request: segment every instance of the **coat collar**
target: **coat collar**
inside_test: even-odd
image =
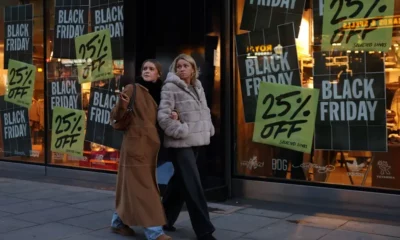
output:
[[[168,83],[172,83],[176,85],[188,93],[195,99],[200,102],[201,100],[201,91],[202,87],[201,83],[197,78],[194,85],[194,90],[196,91],[197,95],[197,96],[190,90],[188,84],[187,86],[186,82],[179,78],[175,73],[169,72],[164,83],[164,84]]]

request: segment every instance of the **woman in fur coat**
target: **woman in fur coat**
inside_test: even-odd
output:
[[[163,230],[172,231],[176,230],[173,226],[178,217],[184,202],[186,203],[194,231],[199,239],[215,239],[211,234],[216,230],[210,220],[207,204],[201,183],[198,169],[196,163],[197,147],[208,145],[215,131],[211,119],[211,115],[206,100],[204,90],[199,80],[197,79],[199,74],[196,63],[192,57],[185,54],[181,54],[173,61],[168,74],[161,91],[161,99],[158,114],[158,121],[160,126],[164,131],[164,146],[168,149],[174,168],[174,174],[168,184],[163,200],[163,204],[167,219],[167,223]]]

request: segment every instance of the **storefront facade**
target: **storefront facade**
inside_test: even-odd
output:
[[[224,157],[220,154],[221,132],[221,106],[220,91],[221,77],[219,52],[220,48],[220,4],[213,1],[183,1],[172,3],[159,1],[155,4],[145,1],[101,0],[31,0],[25,1],[11,0],[0,2],[1,85],[0,89],[2,118],[0,165],[5,169],[22,169],[34,174],[43,174],[59,177],[113,183],[118,167],[122,132],[113,130],[109,123],[110,112],[117,100],[117,91],[120,90],[119,79],[122,74],[137,76],[142,63],[145,59],[154,58],[160,61],[163,67],[162,79],[166,77],[171,62],[181,52],[192,55],[201,69],[201,79],[217,131],[212,143],[201,151],[199,157],[199,168],[202,175],[203,184],[216,199],[225,199],[227,194]],[[75,37],[109,28],[111,43],[113,78],[80,84],[78,68],[80,61],[75,50]],[[61,127],[52,121],[55,106],[60,107],[81,110],[85,112],[85,138],[82,156],[76,156],[52,150],[52,129]],[[24,108],[6,101],[4,97],[7,93],[9,71],[16,71],[8,67],[9,58],[36,66],[31,106]],[[174,170],[164,149],[159,154],[158,177],[161,185],[165,185]],[[178,17],[171,18],[170,14],[183,17],[183,22]],[[24,129],[17,133],[15,128]]]
[[[233,28],[236,42],[235,65],[235,141],[236,158],[234,162],[232,188],[233,194],[271,201],[282,201],[311,204],[331,203],[339,207],[376,206],[380,205],[396,206],[399,194],[398,137],[399,121],[397,97],[399,86],[397,53],[399,49],[398,42],[399,24],[397,15],[400,11],[400,4],[396,1],[356,1],[347,4],[342,1],[317,0],[309,1],[257,1],[237,0],[235,4]],[[306,153],[291,150],[254,141],[257,130],[257,113],[258,95],[262,94],[258,87],[262,81],[319,89],[319,96],[316,113],[311,151]],[[276,55],[276,34],[280,43],[290,56],[282,61],[281,71],[273,71],[274,66],[268,58]],[[384,29],[379,36],[368,38],[369,27],[379,25]],[[272,114],[276,110],[283,111],[286,103],[263,110]],[[367,18],[362,14],[374,14],[375,8],[380,10],[376,18]],[[337,35],[326,33],[335,26],[339,28],[331,30]],[[358,50],[357,47],[369,47],[369,50]],[[293,23],[288,31],[284,26]],[[388,46],[382,51],[378,46]],[[286,138],[284,142],[290,142],[291,138]],[[263,104],[270,100],[265,97]],[[297,56],[292,54],[296,48]]]
[[[163,66],[163,78],[175,56],[182,52],[193,55],[201,70],[201,80],[207,94],[207,99],[217,131],[210,145],[203,149],[199,157],[199,168],[210,199],[221,200],[237,196],[244,196],[258,199],[301,202],[317,194],[321,200],[364,202],[373,201],[391,201],[400,197],[400,166],[397,162],[398,157],[400,118],[397,100],[399,71],[397,14],[400,10],[400,5],[393,2],[394,12],[390,13],[392,36],[389,51],[370,51],[347,49],[323,51],[323,0],[274,1],[226,0],[222,1],[206,0],[157,1],[89,0],[7,0],[0,3],[0,95],[4,96],[6,92],[9,58],[36,65],[34,92],[30,109],[22,109],[5,103],[4,98],[0,99],[2,116],[0,165],[5,168],[32,166],[33,171],[50,175],[112,182],[118,167],[121,133],[112,130],[107,120],[109,112],[116,100],[115,93],[119,88],[118,79],[123,74],[137,75],[141,64],[147,58],[157,58]],[[256,122],[258,88],[262,81],[319,89],[320,95],[313,132],[312,152],[305,153],[253,141]],[[113,78],[89,83],[78,84],[74,37],[104,29],[110,29],[113,60]],[[82,110],[86,113],[84,152],[81,157],[51,151],[52,110],[57,106]],[[279,53],[278,45],[288,52],[287,63],[282,61],[281,70],[272,71],[266,59]],[[9,117],[19,109],[23,116],[18,123],[25,129],[19,136],[10,133]],[[166,152],[161,152],[159,173],[167,179],[172,172]],[[345,82],[353,82],[357,75],[366,86],[349,87],[354,96],[344,95]],[[377,199],[365,200],[368,194],[377,194]],[[27,26],[22,30],[16,31],[14,26]]]

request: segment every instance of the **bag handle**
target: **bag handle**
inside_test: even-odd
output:
[[[130,100],[128,104],[127,111],[128,112],[132,112],[134,108],[134,103],[136,96],[136,86],[135,84],[131,84],[133,85],[133,92],[131,98],[130,96]]]

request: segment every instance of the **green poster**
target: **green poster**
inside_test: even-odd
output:
[[[68,108],[56,107],[53,110],[52,126],[51,147],[51,151],[55,152],[64,153],[74,156],[82,156],[83,152],[85,132],[84,128],[85,114],[84,110],[77,110]]]
[[[261,82],[259,88],[259,93],[257,105],[255,124],[253,135],[253,141],[259,143],[268,144],[307,153],[311,152],[315,121],[317,110],[319,91],[318,89],[311,89],[294,86],[271,83]]]
[[[7,84],[6,87],[5,101],[13,103],[29,109],[31,107],[34,87],[36,72],[36,67],[33,65],[11,59],[9,59],[8,66]]]
[[[391,46],[393,25],[397,25],[398,18],[394,16],[394,0],[370,0],[366,1],[356,0],[349,1],[343,0],[324,0],[323,26],[322,45],[322,51],[329,51],[335,50],[342,51],[352,50],[377,51],[387,51]]]
[[[110,32],[108,28],[103,30],[79,36],[75,38],[75,48],[77,59],[84,60],[82,64],[78,66],[78,79],[80,83],[90,82],[112,78],[113,78],[113,74],[112,53],[111,47]]]

